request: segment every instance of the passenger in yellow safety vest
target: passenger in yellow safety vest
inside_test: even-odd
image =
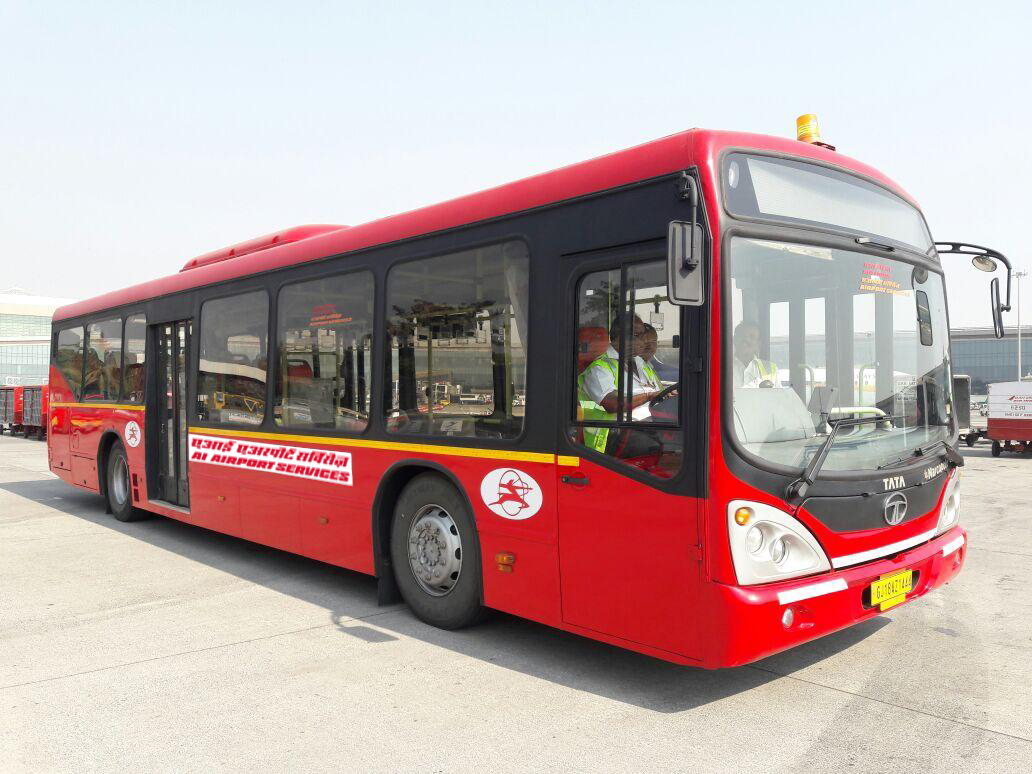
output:
[[[619,317],[613,321],[609,329],[610,345],[605,353],[594,360],[578,378],[580,414],[583,420],[615,421],[618,402],[618,369],[622,361],[624,372],[624,378],[632,380],[631,410],[636,409],[646,404],[662,391],[662,383],[652,366],[643,360],[641,356],[645,350],[646,326],[639,317],[634,316],[630,357],[621,357],[619,352],[621,323]],[[584,427],[584,445],[604,453],[610,437],[610,431],[606,428]],[[640,412],[635,412],[635,418],[641,419]]]
[[[777,364],[759,359],[760,329],[755,323],[744,321],[735,328],[733,340],[734,346],[733,361],[734,387],[780,387]]]

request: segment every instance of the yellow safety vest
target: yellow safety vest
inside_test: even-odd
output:
[[[606,421],[615,421],[616,415],[607,411],[590,397],[584,388],[583,383],[584,378],[591,369],[597,366],[607,369],[611,375],[615,384],[619,384],[617,363],[606,355],[602,355],[594,360],[581,374],[578,378],[578,400],[580,411],[579,418],[583,420]],[[605,453],[609,432],[609,428],[591,427],[583,427],[584,445],[599,452]],[[643,361],[643,372],[650,382],[660,387],[661,383],[655,371],[649,363]]]
[[[750,363],[755,365],[760,376],[761,381],[770,381],[777,387],[777,382],[776,378],[778,369],[776,363],[772,362],[765,362],[756,355]]]

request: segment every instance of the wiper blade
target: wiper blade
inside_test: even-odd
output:
[[[826,459],[839,430],[843,427],[853,427],[861,425],[893,420],[899,418],[885,415],[874,415],[850,420],[843,420],[836,422],[828,436],[818,449],[800,477],[789,484],[786,490],[786,499],[790,501],[803,498],[816,479]]]
[[[949,462],[958,467],[965,465],[964,459],[956,449],[950,445],[943,438],[926,446],[919,446],[915,448],[911,454],[902,456],[894,460],[879,466],[877,469],[881,470],[901,465],[934,452],[937,448],[942,447],[944,455]]]

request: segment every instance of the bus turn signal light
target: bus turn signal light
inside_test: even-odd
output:
[[[500,552],[495,555],[495,561],[499,571],[511,573],[514,569],[515,555],[508,552]]]
[[[797,117],[796,121],[797,131],[797,138],[799,141],[820,146],[828,149],[834,151],[835,147],[822,141],[818,121],[816,114],[804,114]]]
[[[748,507],[740,507],[735,512],[734,519],[737,524],[744,527],[749,521],[753,514],[753,510]]]

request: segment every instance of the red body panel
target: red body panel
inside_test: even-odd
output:
[[[881,612],[876,608],[864,607],[863,594],[873,581],[883,576],[908,569],[918,572],[912,593],[907,595],[907,602],[947,583],[959,572],[966,557],[966,533],[958,527],[928,542],[891,558],[864,564],[828,575],[755,587],[740,587],[715,583],[708,586],[709,597],[705,610],[713,612],[707,630],[711,635],[706,641],[707,651],[704,657],[706,663],[733,666],[748,663],[874,617]],[[796,619],[788,630],[782,625],[781,616],[785,606],[777,596],[833,578],[841,578],[847,585],[846,589],[791,603]],[[962,540],[961,546],[944,554],[951,544]]]
[[[147,500],[144,446],[127,447],[136,505],[167,516],[368,573],[375,572],[372,528],[377,487],[390,468],[402,461],[425,462],[448,469],[471,504],[481,545],[485,605],[679,663],[716,667],[741,664],[828,633],[876,614],[862,606],[862,590],[881,574],[906,567],[920,572],[912,598],[951,580],[963,562],[965,547],[950,548],[963,534],[958,528],[889,559],[766,586],[738,587],[727,539],[726,508],[731,499],[748,498],[786,509],[786,504],[736,478],[725,465],[720,410],[720,346],[710,346],[707,500],[665,493],[591,462],[535,452],[517,462],[502,452],[393,443],[198,429],[197,433],[351,453],[353,485],[294,478],[265,470],[220,466],[196,457],[189,463],[191,508],[180,509]],[[194,259],[178,274],[61,308],[54,315],[58,321],[137,301],[413,237],[526,210],[698,166],[712,233],[721,232],[715,179],[720,154],[730,146],[763,149],[816,159],[864,174],[906,194],[876,170],[826,149],[790,140],[738,133],[691,130],[624,151],[434,206],[345,229],[294,233],[294,241],[264,237]],[[128,420],[144,425],[144,411],[77,403],[57,369],[51,368],[50,464],[59,477],[90,490],[99,488],[98,453],[105,435],[123,437]],[[934,530],[938,507],[896,528],[833,534],[804,511],[797,512],[832,558],[862,552]],[[532,518],[516,520],[499,517],[480,494],[485,476],[503,465],[516,468],[539,485],[543,506]],[[800,601],[796,626],[784,629],[780,596],[832,580],[843,581],[846,589]],[[711,331],[721,330],[720,242],[714,239],[709,311]],[[559,483],[562,475],[590,478],[590,490]],[[515,564],[500,569],[492,559],[499,553],[514,554]],[[629,545],[627,524],[635,528]]]
[[[996,419],[989,417],[988,422],[987,437],[992,440],[1001,442],[1008,441],[1032,441],[1032,420],[1024,419]]]

